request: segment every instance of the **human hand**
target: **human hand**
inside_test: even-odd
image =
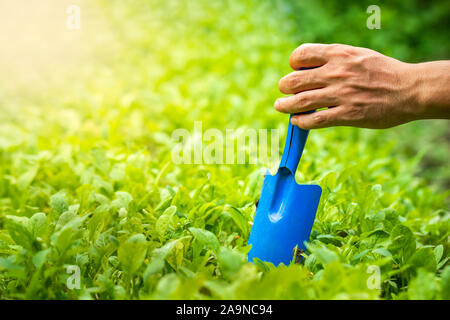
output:
[[[335,126],[352,126],[368,128],[388,128],[417,119],[436,118],[450,118],[450,62],[444,61],[416,64],[405,63],[369,49],[337,44],[304,44],[297,48],[290,57],[290,65],[295,71],[282,78],[279,83],[280,91],[291,96],[278,99],[275,104],[275,110],[287,113],[298,113],[321,108],[329,108],[312,113],[292,116],[292,123],[304,129],[311,129]],[[313,67],[313,69],[299,70]]]

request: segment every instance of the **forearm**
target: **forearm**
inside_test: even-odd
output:
[[[420,63],[415,65],[412,69],[415,74],[415,85],[417,101],[417,106],[418,110],[417,115],[417,119],[450,119],[450,61],[434,61],[432,62]]]

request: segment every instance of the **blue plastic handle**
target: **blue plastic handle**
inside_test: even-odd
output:
[[[294,176],[296,171],[305,146],[306,141],[308,136],[309,130],[305,130],[298,127],[292,125],[291,120],[294,114],[291,114],[290,116],[288,129],[286,141],[282,157],[279,168],[286,167]]]
[[[296,171],[305,146],[309,131],[300,128],[292,125],[291,120],[294,115],[310,113],[314,112],[315,110],[302,113],[291,114],[289,119],[289,123],[287,136],[285,145],[282,157],[279,168],[287,167],[294,176]],[[314,67],[308,68],[301,67],[300,70],[314,69]]]

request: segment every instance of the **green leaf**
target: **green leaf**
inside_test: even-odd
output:
[[[38,169],[37,165],[36,167],[34,167],[24,173],[18,178],[16,183],[19,190],[20,191],[25,191],[34,179],[37,173]]]
[[[236,274],[239,271],[245,260],[242,254],[234,250],[225,247],[221,247],[220,251],[217,257],[219,265],[225,277],[230,278]]]
[[[172,274],[168,274],[161,278],[157,285],[153,298],[154,299],[160,300],[165,299],[169,299],[170,295],[175,291],[178,286],[180,282],[176,274],[170,273]]]
[[[65,193],[64,192],[60,192],[55,194],[50,197],[50,206],[54,212],[60,215],[69,209],[68,199]]]
[[[154,274],[159,273],[163,270],[164,266],[164,262],[166,258],[175,247],[178,242],[191,237],[184,237],[179,239],[170,241],[160,248],[154,249],[151,255],[150,263],[148,265],[144,273],[144,281],[147,281],[148,277]]]
[[[75,212],[71,211],[66,211],[60,215],[58,221],[56,225],[56,228],[57,230],[61,228],[77,216]]]
[[[442,287],[441,291],[442,299],[446,300],[450,300],[450,266],[446,266],[442,272],[441,275],[441,284],[442,282],[441,289]]]
[[[434,253],[432,248],[430,247],[424,247],[418,249],[409,260],[408,263],[412,265],[417,269],[422,268],[427,271],[434,272],[436,271],[436,262]]]
[[[72,228],[66,228],[61,230],[62,231],[57,234],[56,233],[56,238],[55,245],[61,255],[63,254],[72,246],[73,242],[72,240],[73,230]]]
[[[109,172],[110,164],[109,160],[104,149],[96,148],[91,150],[91,154],[93,158],[93,162],[95,167],[99,169],[102,173],[106,175]]]
[[[15,270],[23,270],[23,267],[18,265],[13,262],[11,258],[8,258],[0,257],[0,270],[10,270],[8,271]]]
[[[44,250],[40,251],[33,256],[32,261],[35,267],[38,269],[46,262],[48,254],[52,251],[49,249]]]
[[[45,214],[46,213],[39,212],[37,213],[36,213],[30,218],[29,223],[29,227],[32,234],[35,238],[43,236],[47,229],[47,218]]]
[[[155,227],[158,233],[162,238],[171,227],[173,222],[173,220],[174,216],[177,210],[178,209],[174,206],[169,206],[158,219],[155,225]]]
[[[423,269],[418,269],[418,273],[416,277],[411,281],[408,287],[408,298],[415,300],[431,300],[435,298],[437,294],[438,288],[434,274]]]
[[[379,254],[385,257],[392,257],[392,254],[389,252],[390,251],[384,248],[379,248],[375,249],[371,252]]]
[[[439,263],[443,255],[444,249],[442,244],[439,245],[434,248],[434,254],[436,262],[437,263]]]
[[[362,258],[368,253],[371,251],[368,249],[367,249],[353,256],[355,257],[352,258],[352,262],[356,262],[360,260]]]
[[[315,246],[317,245],[307,244],[307,248],[316,256],[317,260],[323,264],[325,266],[330,263],[334,261],[338,261],[339,259],[338,255],[334,252],[323,245]]]
[[[262,187],[264,179],[264,174],[260,171],[262,170],[258,169],[254,171],[248,176],[248,180],[246,188],[244,192],[245,195],[249,195],[255,202],[257,200],[261,192]]]
[[[178,190],[172,200],[172,205],[176,206],[178,209],[183,211],[183,213],[187,213],[189,209],[190,206],[192,205],[190,196],[188,191],[185,187],[181,186],[180,186]]]
[[[216,252],[219,250],[219,242],[217,238],[214,234],[209,231],[202,229],[192,227],[188,229],[194,236],[197,241],[201,244],[208,249],[210,249]]]
[[[89,232],[89,239],[94,240],[97,235],[102,232],[103,228],[108,224],[110,216],[109,210],[109,206],[100,206],[98,207],[97,207],[90,220],[89,220],[87,228]]]
[[[137,271],[142,264],[145,258],[147,250],[147,242],[145,236],[142,234],[137,234],[132,236],[126,241],[121,244],[118,250],[118,258],[122,265],[124,272],[125,270],[128,274],[132,274]]]
[[[439,262],[437,266],[437,269],[441,269],[445,264],[446,266],[447,261],[449,261],[450,260],[450,256],[448,256],[446,257]]]
[[[337,176],[336,178],[336,173],[335,171],[331,171],[326,173],[325,173],[320,180],[320,184],[322,188],[326,188],[331,191],[335,188],[336,184]]]
[[[248,220],[239,209],[232,206],[231,205],[227,211],[230,215],[243,234],[247,235],[248,231]]]
[[[120,191],[115,193],[116,195],[116,199],[112,201],[111,205],[116,208],[118,209],[123,208],[128,209],[128,206],[133,199],[133,197],[127,192]]]
[[[391,243],[388,248],[391,252],[401,257],[406,260],[414,253],[416,249],[416,245],[414,236],[410,229],[407,227],[399,224],[395,226],[390,235]]]
[[[147,281],[148,277],[154,274],[160,273],[163,269],[165,264],[165,262],[164,258],[158,257],[153,257],[150,261],[150,263],[148,264],[143,276],[144,281]]]
[[[16,244],[17,244],[28,250],[32,250],[33,248],[34,239],[31,233],[21,224],[11,221],[7,221],[5,225],[6,230],[8,230],[9,234]]]

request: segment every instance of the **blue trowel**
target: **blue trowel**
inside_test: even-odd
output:
[[[253,262],[255,258],[267,262],[271,262],[276,266],[283,262],[287,266],[294,258],[294,252],[302,252],[305,248],[305,243],[309,238],[321,196],[321,187],[317,185],[298,185],[295,180],[295,175],[308,135],[308,131],[292,125],[290,120],[282,158],[277,173],[273,176],[267,170],[248,243],[252,246],[248,256],[248,261]]]

